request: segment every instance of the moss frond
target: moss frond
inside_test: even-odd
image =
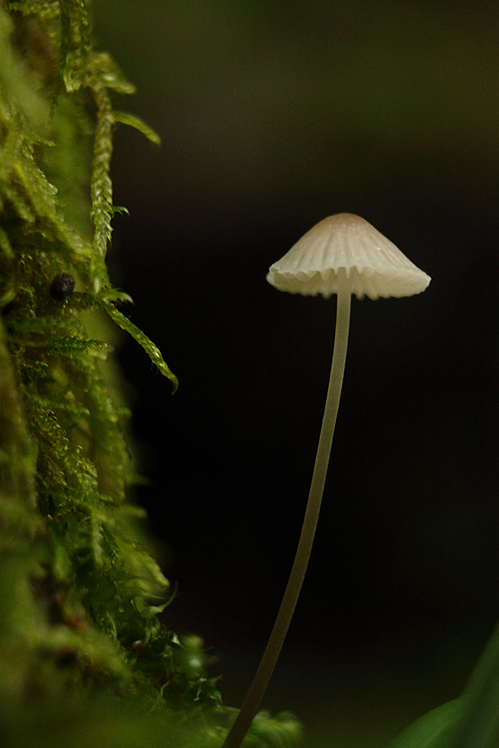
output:
[[[92,219],[95,225],[94,246],[96,251],[101,255],[105,255],[112,231],[111,222],[113,215],[112,185],[109,173],[113,147],[112,138],[114,123],[110,98],[105,87],[100,85],[93,88],[93,93],[97,109],[97,123],[96,127],[91,187],[92,193]]]
[[[110,302],[106,298],[102,298],[102,304],[105,310],[113,320],[119,327],[127,332],[138,342],[148,355],[153,364],[157,367],[160,372],[172,382],[173,386],[173,393],[178,389],[178,379],[168,367],[159,349],[141,330],[124,315]]]
[[[156,145],[161,145],[161,140],[159,136],[155,131],[139,118],[137,116],[124,112],[118,111],[114,111],[114,121],[130,126],[139,131],[149,140]]]

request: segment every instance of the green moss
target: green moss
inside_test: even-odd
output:
[[[109,329],[102,310],[115,314],[104,258],[111,232],[112,196],[109,168],[114,123],[107,86],[126,89],[107,57],[91,52],[85,3],[11,3],[12,16],[0,10],[3,89],[0,126],[2,135],[1,210],[0,220],[2,243],[0,290],[2,301],[1,342],[1,435],[2,547],[14,564],[13,548],[19,551],[24,571],[34,543],[37,550],[36,574],[30,570],[37,610],[46,612],[44,648],[71,648],[79,662],[130,681],[137,656],[131,649],[134,642],[161,636],[171,650],[154,685],[161,688],[174,677],[174,635],[166,636],[151,610],[159,611],[157,599],[168,600],[168,581],[146,550],[135,520],[142,512],[128,500],[134,474],[126,433],[126,415],[106,360],[111,350]],[[76,278],[76,292],[54,298],[50,284],[63,272]],[[98,103],[93,134],[89,113],[92,96]],[[23,641],[26,634],[21,626],[11,634]],[[89,329],[99,329],[99,339],[89,338]],[[91,183],[92,208],[84,193]],[[39,641],[31,654],[38,656]]]
[[[129,297],[111,286],[105,262],[114,211],[110,167],[113,131],[119,122],[136,127],[156,143],[158,138],[140,119],[114,110],[110,93],[131,93],[133,89],[107,54],[93,49],[85,0],[27,1],[0,5],[0,655],[0,731],[14,745],[127,746],[152,742],[159,745],[220,745],[234,714],[221,706],[215,679],[207,677],[208,659],[197,636],[182,641],[157,618],[173,597],[168,581],[152,556],[140,523],[143,514],[130,495],[137,474],[127,432],[128,410],[121,394],[119,374],[112,359],[114,323],[133,336],[176,389],[177,381],[156,346],[115,307]],[[262,745],[299,732],[293,719],[262,720],[250,740]]]

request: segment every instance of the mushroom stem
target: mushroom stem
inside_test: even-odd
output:
[[[224,743],[222,748],[239,748],[258,710],[274,669],[288,630],[299,596],[310,557],[319,515],[341,394],[346,358],[350,319],[351,284],[344,268],[339,268],[338,275],[337,310],[333,353],[330,377],[323,418],[308,500],[298,547],[286,589],[271,633],[259,666],[240,711]]]

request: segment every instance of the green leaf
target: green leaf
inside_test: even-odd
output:
[[[463,696],[429,711],[407,727],[395,740],[391,742],[388,748],[450,748],[449,738],[454,734],[456,723],[463,711]]]
[[[418,719],[390,744],[389,748],[496,748],[499,744],[499,628],[497,628],[486,647],[473,671],[467,686],[462,696],[435,709]]]
[[[158,134],[150,127],[138,117],[122,111],[114,111],[113,114],[115,121],[132,127],[138,130],[150,141],[157,145],[161,145],[161,140]]]
[[[99,293],[99,297],[108,301],[113,302],[130,303],[134,304],[132,297],[127,293],[114,288],[110,288],[108,289],[104,289]]]
[[[478,661],[474,669],[464,692],[465,707],[453,740],[450,744],[450,748],[496,748],[499,744],[499,626],[494,632]]]
[[[91,67],[95,81],[98,85],[115,91],[122,94],[131,94],[135,92],[135,87],[126,78],[117,64],[107,52],[92,52],[91,57]]]
[[[158,614],[162,613],[169,603],[168,601],[156,606],[150,605],[143,597],[137,596],[133,599],[134,606],[141,616],[147,620],[154,618]]]
[[[130,215],[129,211],[126,207],[122,206],[118,206],[114,205],[113,208],[113,215],[120,214],[118,215],[123,215],[123,214],[128,216]]]

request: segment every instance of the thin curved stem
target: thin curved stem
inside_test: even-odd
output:
[[[259,708],[282,647],[296,606],[308,564],[316,530],[327,472],[342,387],[347,350],[350,316],[351,286],[344,270],[340,269],[338,276],[338,288],[336,326],[331,371],[322,424],[307,506],[298,546],[293,565],[285,592],[271,633],[259,666],[241,709],[224,743],[222,748],[239,748]]]

